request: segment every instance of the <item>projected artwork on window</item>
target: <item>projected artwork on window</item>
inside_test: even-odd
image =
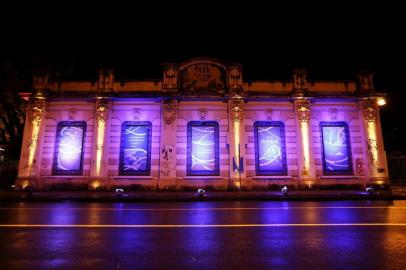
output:
[[[57,127],[56,146],[56,150],[54,158],[53,173],[59,175],[78,175],[82,174],[83,162],[83,147],[86,124],[83,120],[79,122],[60,122]]]
[[[193,121],[188,124],[188,137],[187,160],[187,169],[188,175],[219,175],[219,159],[218,140],[219,132],[218,123],[210,121],[204,122]]]
[[[323,148],[323,169],[325,174],[336,175],[342,174],[345,175],[352,174],[352,167],[351,152],[348,129],[346,123],[340,122],[331,123],[329,122],[324,122],[320,124],[321,128]]]
[[[279,122],[257,122],[254,124],[255,136],[255,142],[256,164],[256,175],[286,175],[287,171],[286,160],[284,127],[283,123]]]
[[[119,169],[120,175],[150,175],[150,155],[151,133],[151,124],[148,122],[124,122],[122,126],[121,135],[121,145],[120,158]]]

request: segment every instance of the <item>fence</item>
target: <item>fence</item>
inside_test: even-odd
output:
[[[9,161],[2,164],[0,164],[0,188],[10,188],[10,187],[15,181],[17,176],[18,170],[18,161]]]
[[[392,184],[406,184],[406,156],[399,156],[395,157],[388,157],[388,164],[389,170],[390,180]]]

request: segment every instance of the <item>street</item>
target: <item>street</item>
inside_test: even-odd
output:
[[[170,202],[148,203],[78,203],[72,202],[50,203],[30,203],[24,202],[0,203],[0,269],[183,269],[374,269],[406,269],[406,201],[366,201],[310,202],[233,201],[221,202]]]

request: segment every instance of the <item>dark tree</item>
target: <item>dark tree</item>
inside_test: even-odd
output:
[[[0,68],[0,144],[9,148],[11,157],[12,158],[18,157],[18,154],[22,140],[25,116],[26,101],[21,98],[18,93],[23,84],[18,77],[18,70],[11,65],[3,64]]]

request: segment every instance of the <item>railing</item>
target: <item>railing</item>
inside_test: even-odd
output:
[[[388,161],[390,180],[392,184],[406,184],[406,156],[399,156],[395,157],[388,157],[387,161]]]

